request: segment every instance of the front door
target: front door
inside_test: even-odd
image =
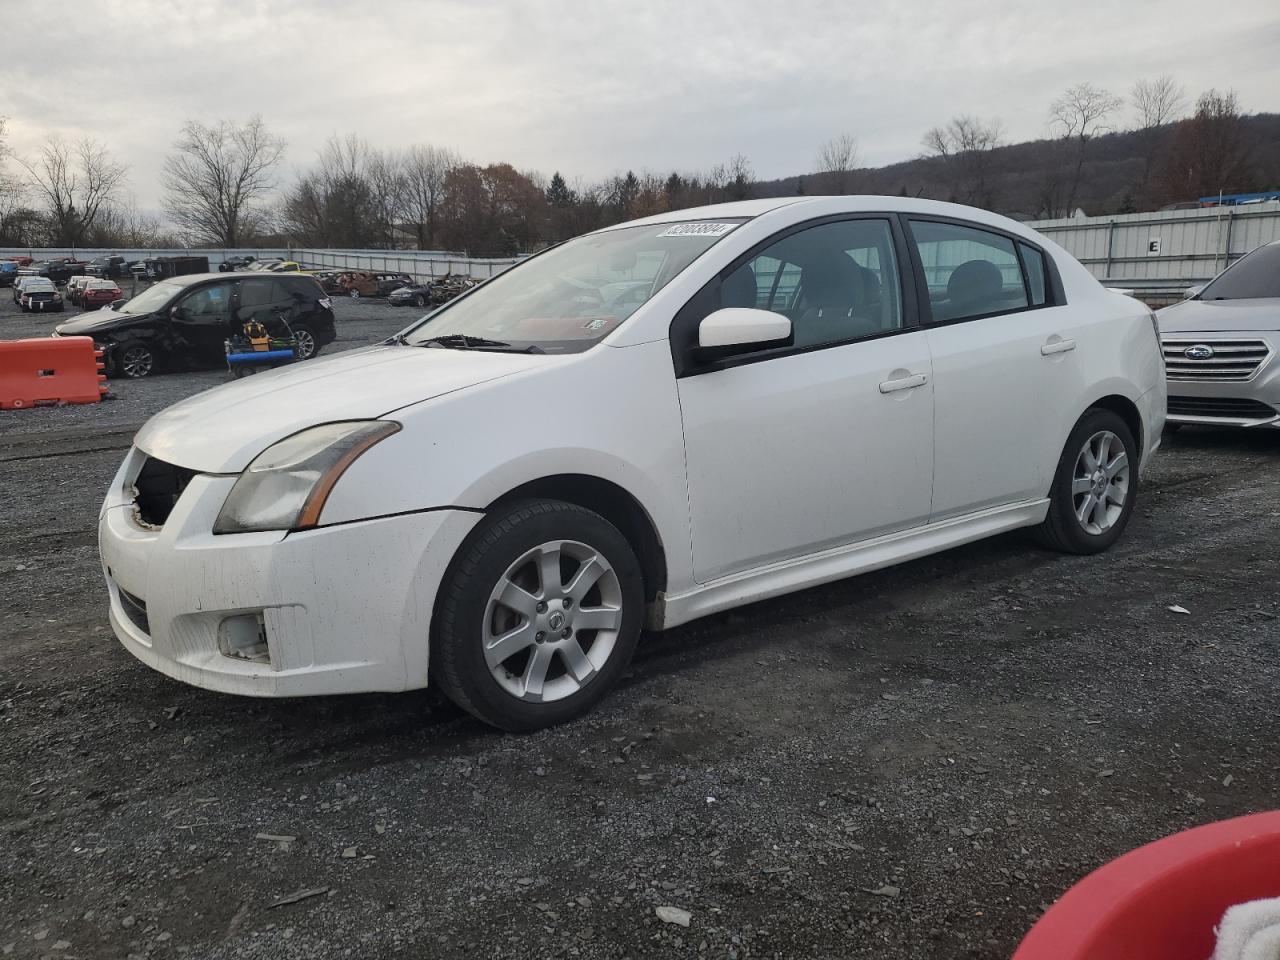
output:
[[[931,508],[933,403],[930,362],[925,332],[915,328],[911,297],[904,302],[893,223],[887,218],[858,217],[789,230],[725,274],[708,306],[754,306],[787,315],[793,322],[794,346],[760,352],[703,370],[687,368],[678,381],[684,431],[695,577],[699,582],[924,524]]]
[[[211,362],[224,355],[224,344],[231,331],[231,305],[232,283],[226,282],[201,286],[179,299],[170,312],[170,321],[175,338],[181,346],[180,353],[203,362]]]

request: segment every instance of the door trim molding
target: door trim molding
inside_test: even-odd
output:
[[[996,507],[800,557],[775,562],[714,580],[678,594],[661,595],[650,607],[648,629],[665,629],[717,612],[911,560],[1017,528],[1035,525],[1044,519],[1050,502],[1046,497]]]

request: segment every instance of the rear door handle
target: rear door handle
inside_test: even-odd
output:
[[[914,374],[906,377],[884,381],[879,384],[879,391],[883,394],[906,390],[925,385],[927,381],[926,375],[920,374]]]
[[[1049,356],[1074,350],[1076,346],[1074,339],[1064,339],[1056,336],[1052,337],[1042,346],[1040,351],[1043,356]]]

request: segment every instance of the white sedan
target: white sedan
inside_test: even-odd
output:
[[[980,210],[930,201],[869,197],[767,199],[669,213],[587,234],[533,257],[436,311],[385,344],[249,378],[185,400],[146,423],[111,486],[98,525],[114,630],[128,651],[165,674],[210,689],[264,697],[409,689],[433,683],[477,717],[508,730],[534,729],[582,714],[617,682],[641,633],[1027,526],[1057,549],[1088,555],[1112,546],[1133,514],[1140,473],[1159,444],[1167,398],[1154,317],[1141,303],[1106,291],[1066,252],[1021,224]]]

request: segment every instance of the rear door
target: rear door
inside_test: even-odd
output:
[[[994,229],[960,221],[912,217],[907,219],[911,251],[915,259],[933,369],[935,406],[933,510],[930,519],[935,522],[1002,505],[1043,498],[1047,493],[1067,435],[1081,411],[1071,408],[1083,390],[1083,376],[1076,352],[1077,322],[1064,297],[1050,258],[1032,244]]]

